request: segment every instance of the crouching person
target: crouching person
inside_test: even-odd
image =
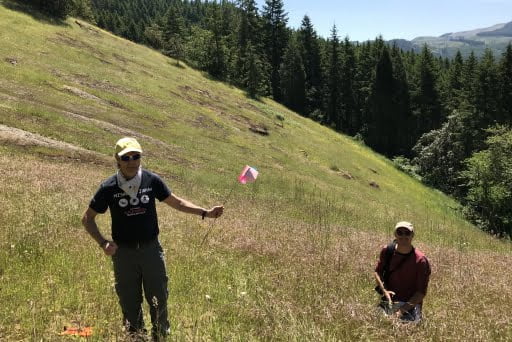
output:
[[[381,301],[380,306],[387,315],[395,315],[403,321],[412,321],[417,322],[421,320],[422,316],[422,308],[423,300],[426,294],[431,272],[430,266],[427,258],[423,253],[412,245],[412,241],[414,237],[414,228],[412,224],[408,222],[403,221],[397,223],[395,227],[394,234],[395,240],[387,246],[384,246],[380,253],[380,257],[374,273],[377,283],[375,290],[381,295]]]

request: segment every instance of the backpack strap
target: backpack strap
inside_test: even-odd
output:
[[[386,284],[386,283],[389,278],[390,270],[389,270],[391,262],[391,259],[393,255],[396,248],[396,240],[393,240],[392,242],[387,245],[385,255],[383,271],[382,270],[381,278],[384,284]]]

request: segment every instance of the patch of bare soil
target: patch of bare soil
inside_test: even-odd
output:
[[[54,69],[54,74],[68,81],[84,86],[91,88],[103,90],[114,93],[121,94],[133,94],[135,91],[113,84],[108,80],[98,80],[92,79],[89,75],[85,74],[80,74],[65,75],[55,70]]]
[[[86,92],[80,89],[73,87],[65,85],[63,87],[64,90],[68,91],[68,92],[85,99],[91,99],[99,101],[103,101],[101,99],[94,95]]]
[[[159,147],[162,151],[162,156],[165,156],[165,158],[181,164],[189,164],[186,160],[176,157],[177,153],[177,148],[166,143],[160,140],[144,134],[125,128],[117,126],[108,122],[99,120],[68,111],[64,111],[63,114],[71,117],[75,119],[91,123],[98,127],[99,127],[108,132],[121,136],[128,136],[137,138],[140,141],[146,143],[150,143]],[[145,152],[146,155],[155,155],[155,153]]]
[[[128,111],[129,109],[125,106],[118,102],[113,100],[106,100],[98,97],[85,91],[78,88],[66,85],[64,85],[63,88],[66,91],[70,93],[80,97],[84,99],[91,99],[111,106]]]
[[[98,160],[103,160],[104,156],[100,153],[88,150],[65,142],[59,141],[20,129],[0,124],[0,142],[7,142],[7,143],[19,146],[41,146],[60,150],[69,152],[73,156],[84,156],[89,158],[87,159]]]
[[[105,55],[98,49],[89,44],[68,35],[64,33],[57,33],[54,37],[46,39],[57,44],[63,44],[72,47],[76,48],[82,51],[89,51],[95,56],[99,58],[105,58]]]
[[[106,131],[119,135],[130,136],[137,138],[142,140],[149,141],[154,144],[164,147],[168,146],[167,144],[159,140],[126,128],[120,127],[110,123],[103,121],[91,118],[78,114],[71,112],[64,112],[65,115],[72,117],[79,120],[93,123],[95,126],[100,127]]]
[[[269,135],[269,131],[267,127],[263,125],[251,125],[249,128],[249,130],[260,135],[266,136]]]
[[[210,93],[208,90],[195,89],[187,85],[184,86],[179,86],[179,89],[183,92],[181,93],[171,92],[172,94],[184,99],[190,103],[204,107],[206,107],[215,112],[219,114],[223,114],[228,110],[222,105],[222,101],[220,97]]]
[[[98,34],[96,35],[100,34],[100,31],[97,29],[89,25],[84,22],[77,20],[75,20],[75,23],[82,29],[89,33]]]

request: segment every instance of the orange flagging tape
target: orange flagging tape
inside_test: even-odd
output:
[[[72,327],[64,327],[64,331],[59,334],[62,335],[71,335],[87,337],[92,335],[92,327],[84,327],[80,328]]]

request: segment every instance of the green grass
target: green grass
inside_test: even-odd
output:
[[[94,327],[93,341],[121,340],[120,311],[114,291],[111,264],[81,227],[80,218],[100,181],[114,172],[113,143],[124,135],[136,135],[145,151],[144,166],[159,173],[177,194],[204,206],[225,203],[225,216],[215,221],[204,221],[159,205],[160,232],[170,278],[170,308],[174,340],[257,341],[264,340],[307,341],[362,340],[512,340],[510,310],[512,294],[509,267],[512,261],[511,245],[483,233],[460,217],[458,203],[397,170],[392,163],[359,143],[308,120],[267,99],[249,100],[241,90],[205,78],[202,73],[185,66],[179,69],[171,59],[95,28],[81,29],[72,18],[61,26],[0,6],[0,124],[52,138],[55,144],[48,147],[0,133],[0,162],[2,166],[0,212],[0,340],[59,340],[64,325],[85,325]],[[375,310],[372,273],[380,246],[388,243],[395,221],[411,220],[417,228],[416,245],[429,256],[433,269],[430,290],[425,301],[425,320],[420,326],[406,327],[383,318]],[[261,171],[257,183],[242,185],[235,180],[245,163]],[[251,125],[268,127],[270,134],[264,137],[250,131]],[[99,217],[100,229],[109,234],[109,214]],[[74,151],[57,143],[63,142],[91,151]],[[17,59],[16,66],[4,58]],[[347,172],[353,179],[342,177]]]

